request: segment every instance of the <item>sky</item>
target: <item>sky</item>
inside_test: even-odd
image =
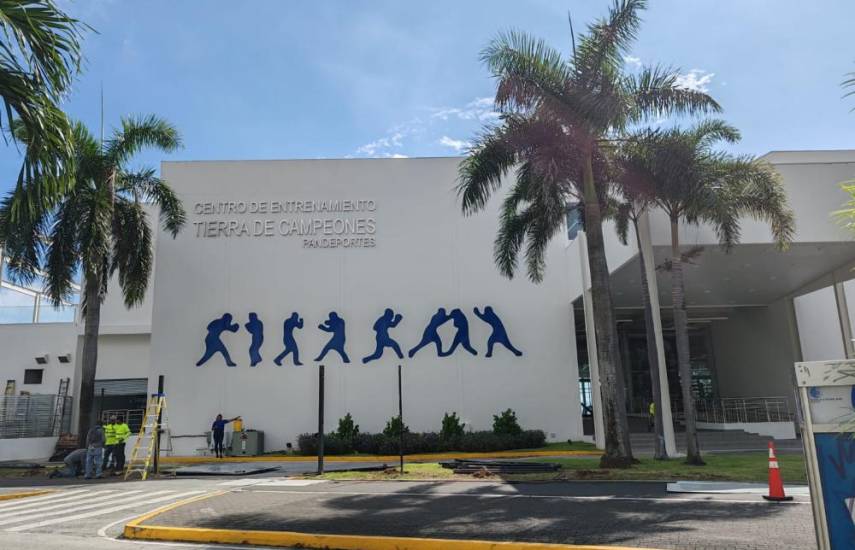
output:
[[[570,52],[569,12],[578,34],[593,19],[606,13],[610,0],[502,0],[409,2],[378,0],[273,1],[107,0],[61,1],[62,7],[94,28],[84,39],[85,66],[63,106],[71,117],[83,121],[97,134],[100,123],[100,94],[103,85],[106,133],[125,115],[155,113],[179,127],[185,147],[170,155],[151,152],[140,155],[134,165],[159,167],[160,160],[331,158],[460,155],[483,126],[496,120],[491,104],[496,85],[479,60],[479,52],[499,31],[518,29],[542,38],[565,53]],[[843,99],[840,84],[847,72],[855,70],[855,51],[851,38],[851,23],[855,18],[855,2],[840,0],[817,2],[788,0],[651,0],[636,44],[626,58],[628,68],[657,63],[680,68],[682,85],[708,91],[725,109],[721,117],[740,129],[744,139],[731,150],[758,155],[773,150],[855,148],[855,98]],[[0,193],[13,186],[20,163],[20,152],[0,141]]]

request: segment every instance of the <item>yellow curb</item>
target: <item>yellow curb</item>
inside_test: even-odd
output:
[[[644,550],[636,547],[533,543],[519,542],[499,542],[479,540],[441,539],[377,536],[343,535],[329,535],[281,531],[238,530],[141,525],[145,521],[178,507],[224,494],[226,490],[214,493],[193,497],[164,506],[137,518],[126,524],[123,534],[126,539],[215,544],[234,544],[316,549],[323,550],[495,550]]]
[[[15,493],[0,494],[0,501],[16,499],[23,498],[45,494],[53,492],[52,490],[36,490],[32,491]]]
[[[405,455],[404,459],[410,461],[429,462],[457,459],[518,458],[555,457],[598,457],[602,455],[602,451],[557,451],[507,451],[491,453],[434,453]],[[315,460],[316,456],[274,455],[246,457],[227,457],[222,459],[200,456],[176,456],[160,458],[160,464],[194,464],[212,462],[303,462]],[[387,462],[400,460],[398,455],[367,455],[355,456],[324,456],[325,462]]]

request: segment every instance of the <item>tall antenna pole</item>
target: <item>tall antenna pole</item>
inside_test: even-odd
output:
[[[568,20],[570,28],[571,36],[571,43],[573,52],[574,64],[576,60],[576,44],[575,37],[572,20],[572,15],[568,10]]]
[[[100,145],[103,150],[104,136],[104,97],[103,80],[101,84],[100,103],[100,113],[101,117],[100,124]]]

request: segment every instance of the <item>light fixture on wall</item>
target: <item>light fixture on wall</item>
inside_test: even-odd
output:
[[[35,358],[35,362],[40,365],[42,365],[47,364],[49,360],[49,355],[47,354],[43,354],[45,355],[36,356]]]
[[[66,364],[71,362],[71,353],[65,353],[67,354],[59,355],[57,360],[61,363]]]

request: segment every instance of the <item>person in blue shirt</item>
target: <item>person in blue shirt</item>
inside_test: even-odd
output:
[[[223,448],[224,430],[226,425],[236,420],[240,419],[240,416],[230,419],[224,419],[222,414],[218,414],[211,427],[215,453],[217,458],[223,458],[224,449]]]

